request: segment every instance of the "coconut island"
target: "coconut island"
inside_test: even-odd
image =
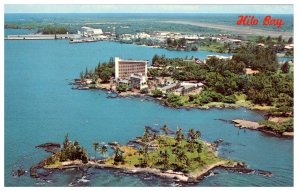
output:
[[[143,136],[137,137],[133,140],[129,141],[127,145],[122,145],[116,142],[112,142],[107,144],[95,142],[92,146],[95,152],[93,157],[89,157],[86,150],[80,145],[78,141],[70,141],[67,134],[61,147],[58,143],[45,143],[36,147],[43,148],[47,151],[53,154],[30,168],[30,176],[34,178],[40,178],[46,176],[55,170],[62,170],[71,168],[75,168],[85,170],[89,168],[106,169],[113,169],[132,174],[149,173],[163,178],[167,178],[182,182],[197,182],[201,180],[206,176],[210,174],[213,169],[218,168],[241,173],[252,173],[267,176],[271,176],[271,172],[260,170],[247,169],[247,165],[243,162],[222,158],[217,155],[217,146],[223,140],[218,140],[213,143],[207,142],[201,139],[201,132],[191,129],[185,135],[182,129],[178,129],[174,132],[165,125],[159,130],[146,126]],[[102,157],[97,159],[97,152],[101,153]],[[111,155],[107,156],[109,149],[113,151]]]

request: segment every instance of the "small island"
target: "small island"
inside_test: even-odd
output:
[[[44,171],[59,170],[74,168],[84,169],[85,168],[103,168],[120,170],[127,173],[147,173],[156,175],[160,177],[173,179],[177,181],[188,182],[197,182],[207,176],[214,168],[222,168],[230,171],[242,173],[253,173],[266,176],[271,176],[271,172],[259,170],[248,169],[245,163],[223,158],[218,156],[216,151],[217,145],[223,140],[218,140],[213,143],[209,143],[201,139],[201,132],[190,128],[186,136],[181,128],[174,132],[165,125],[159,130],[156,130],[150,127],[146,126],[143,136],[137,138],[133,140],[129,141],[127,145],[121,145],[116,142],[112,142],[107,145],[96,142],[92,144],[95,153],[93,158],[89,158],[87,153],[83,147],[76,141],[70,141],[67,134],[61,148],[57,151],[58,145],[54,143],[48,143],[37,146],[45,149],[53,154],[36,165],[32,166],[30,170],[31,177],[40,178],[39,172],[41,168],[43,172],[42,177],[46,174]],[[113,152],[112,156],[107,156],[109,145]],[[98,151],[102,155],[101,159],[96,158]]]

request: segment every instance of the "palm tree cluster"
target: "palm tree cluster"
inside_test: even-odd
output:
[[[104,144],[100,144],[99,142],[94,142],[93,144],[94,154],[95,162],[97,158],[97,152],[100,152],[101,153],[103,157],[105,157],[108,150],[107,145],[103,143]]]
[[[187,135],[188,139],[187,140],[188,144],[187,146],[189,151],[193,151],[197,146],[198,145],[198,141],[197,140],[201,137],[201,133],[198,129],[196,132],[193,128],[189,130]]]
[[[201,162],[201,159],[200,154],[202,153],[203,147],[201,143],[200,144],[199,139],[201,136],[201,132],[197,130],[191,129],[188,132],[186,138],[185,136],[182,129],[178,128],[176,132],[174,137],[175,143],[173,144],[168,145],[166,140],[163,138],[158,139],[158,145],[159,143],[161,149],[158,154],[159,158],[157,164],[159,165],[163,165],[163,169],[169,169],[170,165],[174,166],[176,170],[186,170],[189,166],[191,162],[191,158],[188,157],[189,153],[193,153],[197,151],[198,157],[194,158],[195,161]],[[165,124],[161,129],[163,130],[166,135],[168,135],[169,128],[168,130],[168,128]],[[169,163],[171,163],[170,159],[172,158],[172,154],[175,159],[175,163],[171,164]],[[171,145],[171,151],[167,148]]]

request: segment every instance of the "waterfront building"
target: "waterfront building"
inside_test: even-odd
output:
[[[228,56],[214,55],[209,55],[208,54],[207,59],[211,59],[211,58],[215,57],[219,59],[229,60],[232,59],[232,56]]]
[[[202,88],[202,87],[204,84],[200,82],[198,83],[185,82],[181,82],[180,85],[181,87],[176,90],[174,90],[178,92],[182,95],[186,95],[196,90],[197,89]]]
[[[201,89],[204,85],[204,84],[200,82],[198,83],[186,82],[183,82],[179,83],[173,83],[168,85],[161,88],[158,88],[164,93],[170,93],[172,92],[176,94],[177,95],[186,95],[193,92],[198,89],[200,88]]]
[[[180,87],[180,83],[175,83],[168,85],[161,88],[158,88],[164,93],[168,93],[173,91],[179,88]]]
[[[124,60],[117,57],[115,57],[115,80],[129,78],[132,74],[136,74],[144,76],[147,78],[147,69],[148,61],[142,60]]]
[[[130,77],[130,83],[131,87],[138,89],[143,89],[148,87],[147,82],[146,76],[137,74],[132,74]]]
[[[122,80],[118,80],[117,83],[119,85],[123,84],[124,85],[130,85],[130,81],[127,79],[120,79]]]
[[[83,31],[83,36],[89,36],[102,35],[103,33],[102,29],[96,29],[89,27],[83,26],[85,27],[81,27],[81,28]]]

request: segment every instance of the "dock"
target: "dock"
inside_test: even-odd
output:
[[[78,38],[78,34],[46,34],[30,34],[26,35],[7,35],[9,36],[5,37],[5,40],[53,40],[57,39],[58,40],[71,39]]]

